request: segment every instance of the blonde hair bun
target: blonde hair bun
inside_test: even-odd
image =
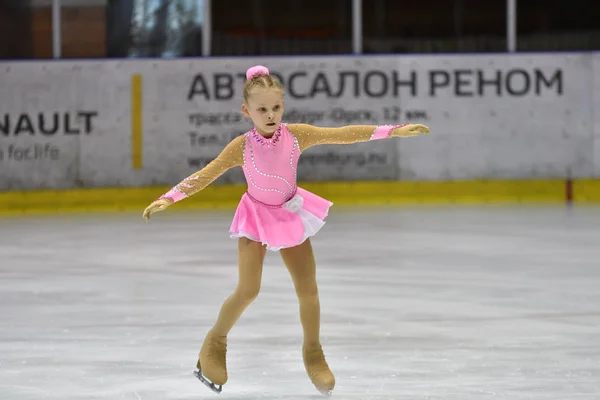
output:
[[[268,69],[261,65],[251,67],[247,70],[246,75],[247,79],[244,84],[243,93],[244,101],[247,103],[251,92],[256,89],[264,89],[277,90],[283,95],[284,90],[282,84],[275,75],[271,75]]]

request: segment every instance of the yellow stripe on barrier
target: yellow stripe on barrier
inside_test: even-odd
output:
[[[299,182],[300,186],[332,201],[336,205],[430,204],[471,204],[562,203],[566,202],[566,182],[562,180],[497,180],[491,181],[474,181],[412,182],[381,181],[363,182]],[[136,211],[141,213],[146,206],[160,195],[169,190],[169,186],[159,187],[125,188],[105,188],[58,190],[0,192],[0,214],[119,211]],[[192,209],[235,208],[247,185],[219,185],[210,186],[190,198],[176,204],[173,208]],[[600,180],[582,180],[573,182],[573,201],[579,203],[600,203]]]
[[[577,202],[593,203],[600,202],[600,179],[584,179],[580,180],[577,180],[573,182],[574,201]]]
[[[142,121],[143,116],[142,111],[143,106],[142,101],[143,88],[142,85],[142,77],[139,73],[131,77],[131,149],[132,169],[141,169],[143,164],[143,160],[142,156],[143,152],[143,141],[142,134],[143,130]]]

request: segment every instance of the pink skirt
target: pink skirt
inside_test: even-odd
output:
[[[328,214],[329,209],[333,203],[310,192],[298,187],[295,196],[287,202],[279,206],[268,205],[260,202],[251,197],[247,192],[243,195],[238,206],[231,225],[230,232],[231,238],[245,237],[251,240],[259,242],[266,246],[268,250],[277,251],[283,248],[293,247],[303,243],[308,238],[314,235],[321,229]]]

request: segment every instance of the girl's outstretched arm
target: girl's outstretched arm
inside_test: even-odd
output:
[[[373,140],[386,139],[392,137],[408,137],[431,133],[429,129],[426,125],[418,124],[386,125],[352,125],[332,128],[330,127],[318,127],[306,124],[288,124],[287,126],[291,133],[295,135],[298,140],[301,152],[313,146],[323,144],[351,144]]]
[[[200,170],[187,177],[162,196],[159,198],[166,198],[176,202],[193,195],[206,187],[224,173],[228,170],[236,166],[241,166],[243,162],[244,135],[235,138],[226,146],[216,158]]]
[[[143,217],[148,220],[154,212],[162,211],[172,204],[193,195],[206,187],[229,169],[243,164],[243,153],[245,141],[245,137],[242,135],[232,140],[221,152],[216,158],[200,170],[187,177],[153,202],[144,210]]]

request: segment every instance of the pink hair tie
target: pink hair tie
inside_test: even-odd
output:
[[[248,69],[246,73],[246,78],[249,80],[256,76],[266,75],[270,75],[268,68],[260,65],[258,65]]]

